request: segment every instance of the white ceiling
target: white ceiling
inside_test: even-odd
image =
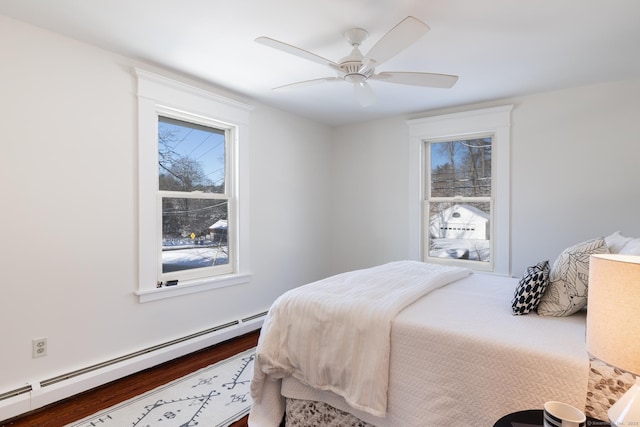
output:
[[[0,0],[0,13],[8,16],[206,81],[281,109],[296,113],[330,125],[337,125],[389,116],[401,115],[539,92],[636,77],[640,77],[640,0],[124,0]],[[353,27],[365,28],[370,34],[361,47],[365,54],[378,39],[409,14],[429,24],[431,30],[415,44],[381,66],[376,71],[416,71],[459,75],[459,80],[452,89],[432,89],[369,81],[378,99],[374,106],[360,107],[349,84],[336,82],[276,91],[271,88],[293,82],[335,75],[330,69],[257,43],[254,38],[266,36],[289,43],[334,61],[348,54],[351,49],[341,34]]]

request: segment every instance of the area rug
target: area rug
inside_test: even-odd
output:
[[[207,367],[136,397],[66,426],[67,427],[126,427],[150,427],[154,426],[169,427],[220,427],[227,426],[250,412],[252,401],[249,392],[249,384],[252,377],[255,347],[235,356]]]

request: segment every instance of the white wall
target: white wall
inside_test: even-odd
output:
[[[640,237],[640,101],[640,79],[541,94],[438,112],[433,111],[423,116],[508,104],[516,104],[512,113],[511,146],[511,207],[512,275],[520,276],[527,267],[545,259],[553,261],[563,249],[575,243],[621,230],[624,235]],[[413,252],[407,246],[409,203],[408,187],[409,175],[408,128],[404,117],[334,128],[332,147],[334,190],[332,218],[332,273],[365,267],[382,262],[410,257]]]
[[[134,294],[137,286],[137,115],[136,78],[131,68],[143,64],[0,16],[0,131],[1,233],[2,293],[0,297],[1,351],[0,393],[22,386],[30,380],[41,380],[200,331],[233,320],[267,310],[273,300],[285,290],[324,276],[327,264],[325,201],[328,190],[327,180],[329,128],[257,104],[251,116],[250,197],[251,283],[171,299],[140,304]],[[31,339],[48,337],[48,356],[36,359],[31,358]]]
[[[397,118],[341,127],[334,130],[331,155],[332,159],[332,176],[331,249],[331,265],[333,273],[371,266],[393,260],[406,259],[410,250],[408,241],[409,197],[409,131],[403,119]]]
[[[554,260],[561,251],[568,246],[594,237],[605,236],[618,229],[626,236],[640,237],[640,79],[618,82],[537,95],[515,100],[516,106],[513,113],[512,142],[512,233],[513,273],[520,276],[526,267],[544,259]]]

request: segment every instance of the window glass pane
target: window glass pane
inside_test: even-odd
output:
[[[166,273],[174,271],[194,269],[229,263],[228,252],[227,232],[228,202],[222,199],[162,198],[162,272]]]
[[[210,193],[225,193],[225,131],[209,127],[165,117],[159,117],[158,132],[159,189],[167,191],[183,191],[187,192],[200,191]]]
[[[424,188],[431,188],[431,197],[453,197],[457,196],[468,197],[482,197],[491,195],[491,137],[441,142],[431,142],[430,147],[430,172],[431,185]]]
[[[465,259],[484,262],[490,262],[490,221],[491,215],[489,202],[470,202],[464,203],[442,202],[434,202],[429,204],[429,240],[428,255],[432,257]]]

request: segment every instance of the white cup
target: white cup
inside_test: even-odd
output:
[[[585,427],[586,421],[586,416],[582,411],[568,404],[556,401],[549,401],[544,404],[543,423],[543,427]]]

